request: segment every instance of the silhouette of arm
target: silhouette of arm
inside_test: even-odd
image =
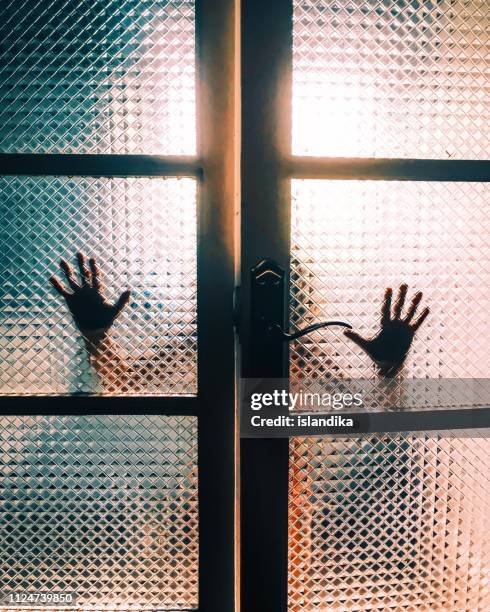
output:
[[[122,391],[131,384],[128,368],[118,347],[110,336],[110,330],[117,318],[129,301],[131,291],[124,291],[116,302],[111,305],[104,296],[100,272],[95,258],[90,258],[87,265],[86,259],[83,253],[78,253],[77,257],[80,279],[76,278],[73,268],[67,261],[61,260],[60,267],[65,277],[69,290],[64,285],[57,276],[53,276],[49,279],[56,292],[63,297],[72,316],[75,324],[83,337],[91,361],[100,377],[105,390],[114,391]]]

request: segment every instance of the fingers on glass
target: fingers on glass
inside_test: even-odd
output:
[[[430,308],[426,307],[412,325],[412,328],[415,333],[421,326],[430,313]]]
[[[78,252],[76,256],[78,266],[83,286],[87,286],[92,284],[95,289],[99,291],[101,290],[101,284],[100,271],[96,261],[93,257],[89,259],[89,267],[87,267],[85,255],[81,252]],[[65,260],[60,260],[60,267],[70,287],[74,291],[80,290],[80,286],[75,278],[75,273],[73,267]]]
[[[392,296],[392,288],[386,288],[383,302],[381,312],[382,323],[387,323],[390,319],[391,308]]]
[[[98,291],[100,291],[102,286],[100,276],[100,270],[96,261],[92,256],[89,260],[89,264],[92,277],[92,284],[94,288]]]
[[[405,318],[405,322],[408,323],[412,320],[422,299],[423,295],[423,293],[419,291],[413,298],[410,305]]]
[[[128,289],[127,291],[123,292],[122,294],[114,306],[114,317],[117,317],[129,301],[131,293]]]
[[[90,284],[91,276],[89,271],[86,265],[85,257],[82,252],[77,252],[77,260],[83,285],[87,285]]]
[[[80,287],[75,280],[74,273],[72,266],[65,260],[60,260],[60,267],[63,272],[69,285],[72,290],[76,291]]]
[[[401,313],[404,305],[408,287],[406,284],[402,284],[399,289],[397,299],[394,306],[393,313],[394,319],[398,319],[401,317]]]
[[[65,298],[69,296],[70,295],[63,286],[61,282],[56,276],[52,276],[49,280],[51,284],[59,294]]]

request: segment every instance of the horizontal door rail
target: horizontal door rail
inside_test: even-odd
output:
[[[369,415],[370,432],[384,433],[393,432],[418,432],[439,431],[460,430],[470,437],[490,436],[490,408],[480,408],[478,409],[432,410],[428,410],[423,412],[379,413]]]
[[[118,396],[2,396],[0,400],[0,415],[61,415],[123,414],[156,414],[166,416],[198,416],[200,402],[198,397],[188,396],[163,397],[153,396],[144,397]]]
[[[97,154],[9,154],[0,154],[0,175],[28,175],[35,176],[52,175],[75,176],[108,177],[200,177],[202,173],[201,162],[197,157],[191,156],[126,155]]]
[[[305,179],[362,180],[434,181],[490,182],[490,161],[484,160],[446,160],[424,159],[352,158],[293,157],[284,163],[286,174],[292,178]]]

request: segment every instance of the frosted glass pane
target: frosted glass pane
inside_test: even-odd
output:
[[[73,609],[90,611],[113,610],[188,610],[197,608],[198,590],[197,418],[191,417],[130,416],[70,416],[0,417],[0,590],[2,599],[12,592],[76,593],[78,598]],[[0,605],[0,610],[14,610],[12,606]],[[39,609],[60,609],[46,606]]]
[[[409,182],[294,180],[292,184],[291,277],[291,325],[299,327],[326,319],[342,319],[352,324],[359,333],[369,336],[378,330],[382,297],[386,287],[396,288],[403,282],[409,283],[409,291],[424,291],[424,303],[431,308],[431,314],[419,331],[407,359],[404,375],[413,378],[490,378],[490,209],[489,188],[486,184]],[[329,373],[352,378],[370,378],[375,374],[369,358],[340,332],[322,330],[293,343],[291,354],[291,373],[293,380],[321,378]]]
[[[107,179],[47,177],[5,177],[0,179],[0,241],[2,248],[0,263],[0,394],[43,394],[108,393],[142,395],[177,395],[196,392],[196,185],[193,179],[123,178]],[[62,299],[49,284],[48,279],[52,274],[60,274],[59,258],[72,260],[77,249],[97,258],[101,268],[106,297],[113,303],[126,288],[132,291],[131,301],[113,325],[112,334],[115,350],[105,355],[112,362],[117,384],[113,390],[107,383],[107,378],[95,376],[95,368],[89,365],[85,345]]]
[[[195,33],[193,0],[96,0],[80,2],[70,0],[22,1],[3,1],[0,10],[0,126],[0,151],[15,152],[193,154],[196,147],[195,124]]]
[[[486,438],[399,435],[389,436],[370,435],[351,439],[329,438],[297,438],[290,441],[291,458],[289,512],[289,609],[296,612],[331,611],[381,612],[392,610],[463,612],[468,611],[483,612],[490,609],[490,591],[488,587],[488,569],[490,561],[490,540],[487,527],[490,498],[489,464],[490,440]]]
[[[440,0],[436,1],[402,0],[395,2],[383,0],[294,0],[293,101],[293,152],[298,155],[481,159],[488,157],[490,129],[490,63],[489,59],[490,27],[490,3],[486,0]]]

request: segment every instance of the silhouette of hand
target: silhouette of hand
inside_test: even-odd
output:
[[[86,264],[85,257],[82,253],[77,253],[77,259],[81,281],[76,280],[72,266],[66,260],[61,260],[60,266],[72,291],[67,291],[57,276],[52,276],[49,280],[57,292],[64,298],[76,324],[84,336],[92,339],[95,337],[102,338],[114,322],[128,302],[130,297],[130,291],[124,291],[115,304],[110,304],[103,295],[99,269],[94,258],[89,258],[89,269]]]
[[[410,348],[415,334],[429,314],[429,307],[425,308],[415,321],[414,318],[423,296],[422,292],[418,292],[413,298],[404,317],[402,317],[402,311],[404,306],[408,288],[406,284],[400,286],[397,298],[393,308],[393,314],[391,306],[393,293],[391,288],[386,289],[381,312],[381,328],[375,336],[369,339],[364,338],[354,331],[347,330],[343,333],[368,354],[380,367],[382,373],[395,373],[403,363]]]

